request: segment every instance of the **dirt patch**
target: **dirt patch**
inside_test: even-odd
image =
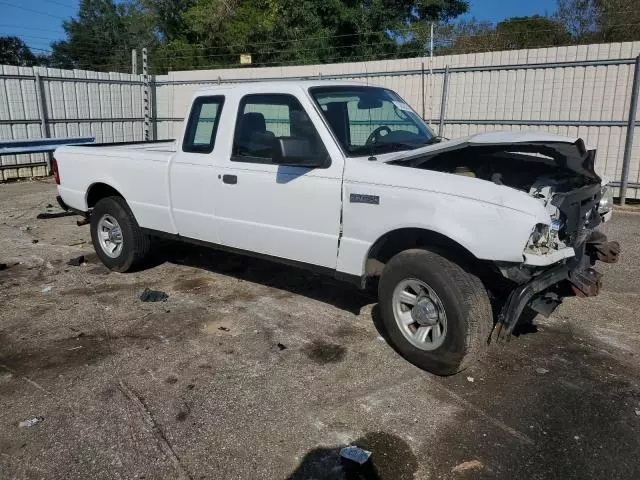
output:
[[[0,359],[0,363],[18,374],[23,375],[38,370],[57,370],[81,367],[95,363],[103,358],[112,354],[112,346],[109,338],[96,335],[73,337],[49,342],[37,348],[30,348],[11,351],[13,345],[3,345],[0,349],[3,353]],[[3,343],[7,342],[5,337]]]
[[[189,292],[196,291],[201,289],[208,288],[215,284],[215,279],[207,277],[198,277],[192,278],[182,279],[178,280],[173,283],[173,290],[177,292]]]
[[[346,348],[340,345],[317,340],[312,342],[303,349],[304,354],[312,361],[319,364],[336,363],[342,361],[346,352]]]
[[[138,292],[149,286],[147,284],[140,282],[137,283],[129,284],[105,283],[83,287],[72,288],[61,291],[60,294],[66,296],[79,296],[99,294],[107,293],[126,292],[138,293]]]

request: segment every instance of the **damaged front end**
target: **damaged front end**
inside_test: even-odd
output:
[[[503,307],[497,309],[497,320],[491,340],[507,340],[527,308],[548,317],[567,296],[588,297],[598,295],[601,287],[601,276],[594,268],[596,261],[616,263],[621,249],[617,242],[611,242],[596,228],[610,217],[613,202],[610,192],[594,170],[595,150],[587,149],[582,140],[543,134],[509,133],[490,133],[477,135],[460,141],[444,142],[437,147],[413,152],[390,162],[399,165],[448,173],[488,181],[500,186],[519,190],[540,201],[548,214],[549,222],[534,225],[528,243],[524,246],[522,263],[514,264],[494,265],[499,272],[496,276],[499,303]]]
[[[589,297],[597,296],[600,292],[602,275],[593,268],[597,261],[616,263],[619,257],[620,247],[618,243],[609,241],[605,235],[596,229],[604,220],[602,205],[603,188],[595,182],[567,191],[549,191],[548,195],[539,194],[551,216],[551,225],[537,225],[524,252],[524,265],[531,278],[521,275],[518,284],[509,294],[503,306],[491,337],[495,341],[508,340],[526,307],[547,317],[559,306],[563,298],[570,296]]]

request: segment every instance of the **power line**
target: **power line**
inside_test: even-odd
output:
[[[66,18],[54,15],[48,13],[22,6],[13,4],[6,2],[0,1],[0,5],[4,5],[10,7],[34,13],[41,15],[47,16],[61,20],[66,20]]]

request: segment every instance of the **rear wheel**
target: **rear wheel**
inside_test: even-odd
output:
[[[142,262],[149,250],[150,242],[148,235],[143,233],[125,200],[121,197],[112,196],[104,198],[98,201],[91,214],[91,235],[95,251],[105,266],[115,271],[124,272],[130,270]]]
[[[414,249],[401,252],[392,258],[383,269],[379,285],[379,299],[383,322],[393,345],[405,358],[417,366],[438,375],[452,375],[468,367],[486,348],[493,322],[492,310],[487,292],[480,280],[459,265],[432,251],[421,249]]]

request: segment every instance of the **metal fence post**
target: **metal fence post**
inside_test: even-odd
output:
[[[41,125],[41,138],[50,138],[50,133],[45,98],[42,79],[39,72],[34,72],[35,82],[35,88],[37,107]],[[53,170],[51,169],[53,155],[50,151],[47,155],[47,175]]]
[[[637,107],[638,99],[638,92],[640,80],[640,55],[636,59],[631,96],[625,146],[622,169],[622,175],[620,185],[620,204],[625,206],[626,200],[626,193],[628,184],[629,170],[632,155],[634,131],[636,126]]]
[[[132,55],[132,74],[135,75],[137,74],[137,53],[136,49],[132,49],[131,53]]]
[[[143,136],[143,141],[149,141],[150,121],[150,106],[149,85],[148,64],[147,49],[143,47],[142,52],[142,65],[143,87],[143,103],[144,113]]]
[[[449,69],[448,64],[445,69],[444,76],[442,93],[441,102],[440,112],[439,125],[438,136],[443,136],[446,111],[446,107],[448,88],[449,73]]]
[[[421,89],[422,111],[422,118],[424,121],[425,117],[425,69],[424,62],[422,62],[421,69]]]

